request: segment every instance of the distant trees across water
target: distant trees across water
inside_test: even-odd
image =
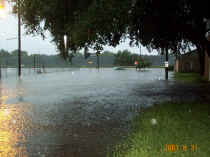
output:
[[[22,59],[22,65],[25,67],[34,67],[34,65],[37,67],[44,65],[48,67],[66,67],[70,65],[70,63],[61,58],[59,55],[50,55],[32,54],[31,55],[26,51],[21,51]],[[18,50],[11,51],[11,52],[1,49],[0,52],[0,63],[2,67],[17,67],[18,65]]]
[[[60,55],[56,55],[36,54],[30,54],[26,51],[22,51],[22,64],[26,67],[34,67],[34,62],[36,66],[36,67],[44,65],[46,67],[68,67],[75,66],[79,67],[84,66],[93,67],[97,65],[97,58],[93,55],[94,56],[87,58],[89,59],[85,59],[83,54],[79,53],[79,52],[75,54],[74,55],[71,61],[67,61],[63,59]],[[104,51],[104,52],[100,54],[100,66],[102,67],[119,66],[134,66],[134,64],[137,60],[140,65],[144,64],[144,66],[160,66],[164,64],[164,56],[150,55],[141,55],[133,53],[127,50],[122,50],[124,51],[119,51],[115,53],[108,51]],[[17,49],[11,52],[1,49],[0,52],[0,64],[4,67],[17,67],[18,63],[18,58],[17,60],[18,53]],[[169,61],[172,65],[173,63],[173,57],[171,56],[169,57]],[[91,65],[88,63],[92,63]]]
[[[142,66],[147,67],[152,65],[151,61],[148,60],[148,58],[144,58],[144,56],[141,56],[137,54],[134,54],[128,51],[129,50],[126,50],[122,51],[118,51],[118,52],[115,56],[115,60],[114,64],[116,65],[125,66],[134,66],[135,61],[136,62],[140,65],[138,66]]]

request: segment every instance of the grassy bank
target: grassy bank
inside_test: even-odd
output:
[[[174,75],[174,79],[178,81],[180,81],[188,83],[207,83],[207,81],[198,73],[175,73]]]
[[[210,155],[210,119],[208,116],[209,104],[173,104],[169,103],[155,106],[144,110],[140,114],[133,122],[133,131],[129,138],[121,144],[117,146],[113,157],[206,157]]]

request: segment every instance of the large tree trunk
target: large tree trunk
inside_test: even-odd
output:
[[[210,42],[208,42],[206,46],[206,50],[209,57],[210,57]],[[210,119],[210,105],[209,103],[208,116]]]
[[[204,76],[205,70],[205,52],[203,47],[201,46],[197,46],[198,53],[199,55],[200,69],[200,75],[203,76]]]
[[[210,57],[210,43],[209,41],[206,45],[206,49],[209,57]]]

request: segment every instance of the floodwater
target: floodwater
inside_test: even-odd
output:
[[[31,69],[24,69],[22,79],[17,78],[17,73],[15,69],[4,69],[2,72],[2,79],[0,83],[0,157],[105,157],[107,152],[109,152],[114,145],[122,140],[126,136],[129,131],[129,122],[136,114],[142,106],[146,107],[160,101],[166,101],[173,98],[165,96],[164,92],[168,90],[174,83],[174,81],[164,82],[164,69],[150,69],[145,71],[137,72],[133,69],[129,69],[120,71],[116,71],[110,68],[101,70],[93,69],[46,69],[47,73],[43,74],[37,74]],[[163,92],[162,96],[157,94]],[[172,72],[169,76],[172,77]]]

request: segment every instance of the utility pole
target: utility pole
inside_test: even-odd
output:
[[[139,45],[139,58],[138,56],[137,60],[139,64],[142,60],[142,56],[141,53],[142,55],[141,46],[141,42]],[[136,66],[138,66],[137,64]]]
[[[34,53],[34,73],[36,69],[36,57]]]
[[[1,62],[0,65],[0,80],[2,77],[2,73]]]
[[[20,0],[18,0],[18,76],[21,77],[21,24],[20,9]]]
[[[168,65],[169,67],[168,58],[168,48],[165,48],[166,57],[165,68],[165,80],[168,80]]]
[[[99,57],[100,53],[99,51],[96,52],[97,60],[97,67],[99,70],[100,66],[100,61]]]
[[[140,55],[141,57],[141,43],[139,46]]]
[[[40,58],[38,53],[37,58],[37,71],[39,68],[40,62]]]
[[[36,66],[37,64],[37,72],[39,69],[40,62],[39,58],[40,60],[39,55],[38,53],[36,60],[37,60]]]

